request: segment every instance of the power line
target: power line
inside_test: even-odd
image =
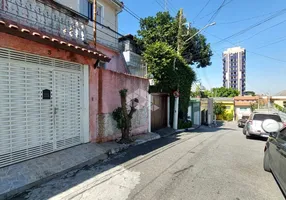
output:
[[[282,9],[284,10],[280,11],[277,13],[261,21],[246,28],[225,38],[223,39],[222,39],[216,43],[214,44],[217,44],[233,37],[236,37],[243,34],[248,31],[265,23],[281,15],[285,14],[286,10],[286,9]]]
[[[286,22],[286,20],[283,20],[283,21],[276,24],[272,26],[262,30],[247,38],[243,40],[238,42],[239,43],[243,42],[250,39],[263,32],[277,26],[281,24]]]
[[[281,38],[280,39],[275,41],[276,42],[272,42],[262,46],[261,46],[256,49],[259,49],[272,45],[286,40],[286,36],[285,36]],[[282,40],[282,38],[283,38],[283,39]]]
[[[169,9],[165,8],[165,4],[166,6],[169,5],[168,8],[170,8],[171,11],[175,14],[176,14],[176,10],[172,7],[170,6],[167,0],[161,0],[166,2],[162,2],[158,0],[155,0],[158,5],[164,10],[168,9],[167,10]]]
[[[211,0],[208,0],[207,2],[199,12],[195,17],[193,20],[193,24],[194,23],[196,19],[204,10],[208,5],[209,4]]]
[[[218,14],[226,2],[226,0],[223,0],[223,1],[219,7],[216,11],[211,17],[208,21],[209,23],[215,19],[215,18]]]
[[[247,52],[249,52],[260,56],[263,57],[274,60],[281,62],[286,63],[286,61],[275,58],[268,56],[258,53],[247,50]],[[208,32],[206,32],[210,35],[211,35],[216,38],[221,40],[223,39],[215,35]],[[234,43],[229,41],[230,40],[223,40],[233,45],[236,45]]]
[[[164,10],[165,10],[164,5],[163,5],[157,0],[155,0],[158,5]]]
[[[217,11],[217,10],[218,9],[214,10],[211,12],[200,18],[198,19],[202,19],[209,16]],[[226,2],[221,8],[225,7],[227,5],[233,1],[234,0],[229,0],[231,1]]]
[[[217,25],[219,25],[232,24],[241,22],[254,19],[270,15],[271,14],[276,13],[283,10],[283,9],[281,10],[277,10],[279,11],[272,12],[265,14],[252,17],[239,20],[235,21],[227,22],[218,22]]]
[[[143,18],[140,17],[134,12],[125,5],[124,5],[123,9],[131,15],[136,19],[139,21]]]

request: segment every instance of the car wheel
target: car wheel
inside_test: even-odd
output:
[[[264,159],[263,166],[265,171],[270,172],[271,170],[269,164],[269,159],[268,150],[266,150],[264,155]]]

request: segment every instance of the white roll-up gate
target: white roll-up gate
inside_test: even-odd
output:
[[[82,112],[83,80],[83,68],[80,64],[63,61],[15,51],[7,49],[0,48],[0,167],[15,163],[79,144],[82,142]]]

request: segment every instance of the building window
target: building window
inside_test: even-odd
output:
[[[94,14],[93,9],[93,3],[89,1],[88,2],[88,15],[87,15],[90,21],[91,20],[92,22],[93,18],[93,12]]]
[[[80,11],[83,15],[87,16],[89,20],[93,21],[94,17],[93,2],[89,0],[81,0],[80,3]],[[96,21],[99,23],[102,23],[103,21],[103,12],[104,10],[102,5],[98,3],[97,4],[97,17]]]
[[[104,12],[103,6],[98,3],[97,4],[97,22],[102,24],[103,22],[104,17],[104,13],[103,10]]]

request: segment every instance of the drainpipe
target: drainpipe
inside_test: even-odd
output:
[[[94,17],[93,22],[93,33],[94,45],[96,49],[96,42],[97,44],[96,40],[97,36],[96,31],[97,14],[97,0],[93,0],[93,12],[94,10],[93,17]]]

